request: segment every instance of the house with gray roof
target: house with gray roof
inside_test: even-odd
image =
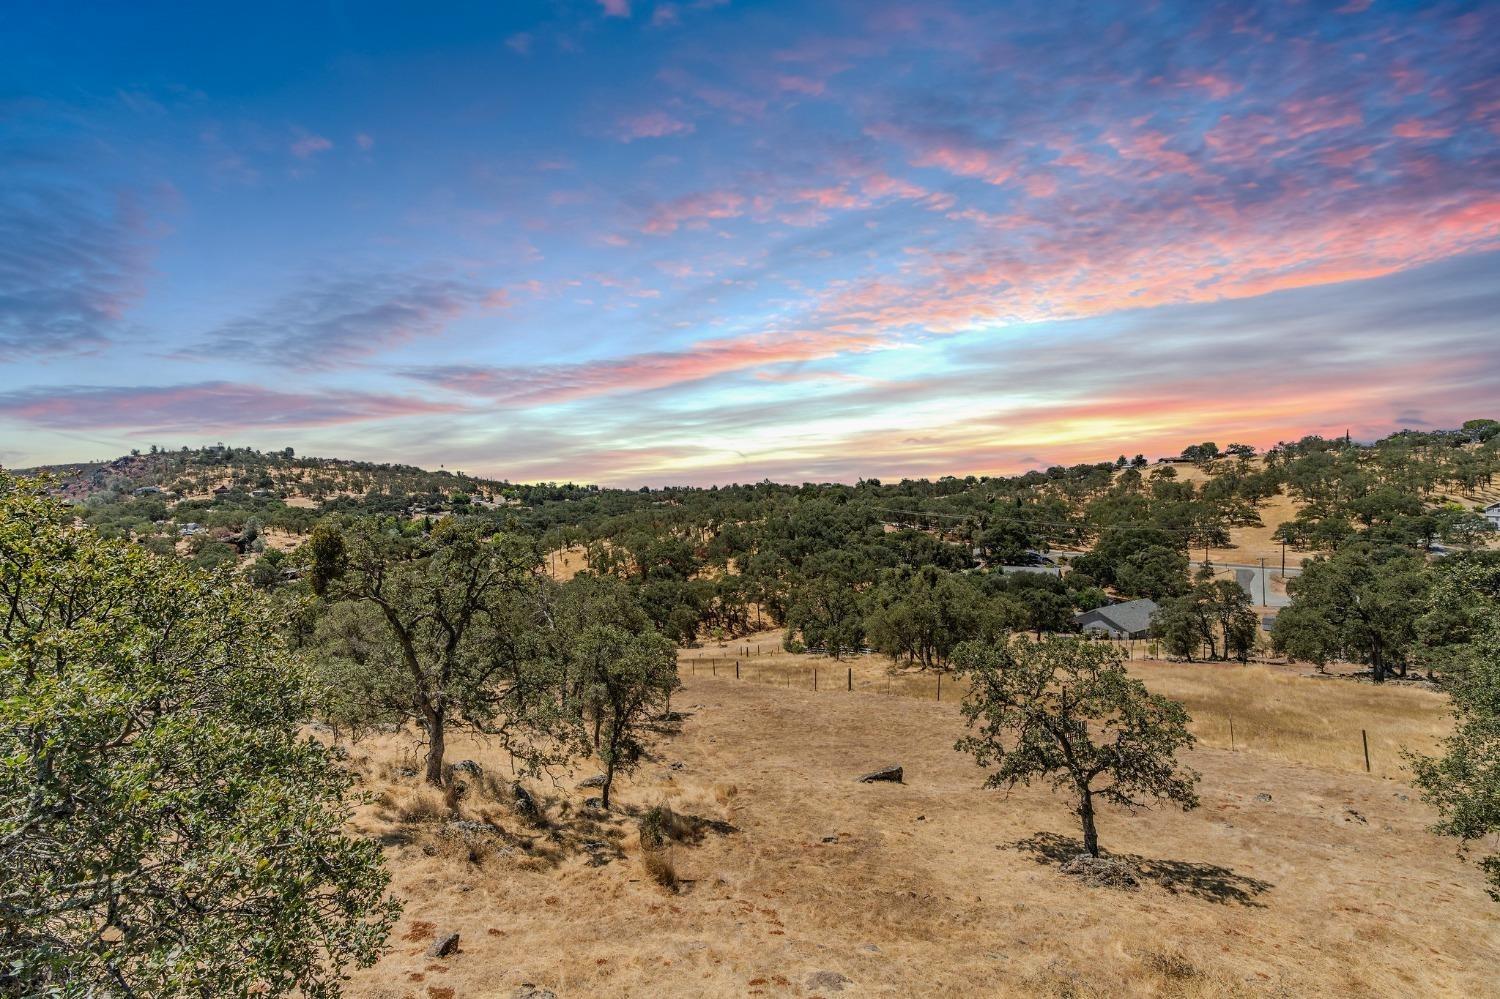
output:
[[[1500,502],[1488,505],[1483,512],[1483,515],[1489,522],[1494,529],[1500,530]]]
[[[1149,635],[1152,617],[1159,607],[1154,600],[1146,599],[1137,599],[1098,608],[1075,615],[1073,619],[1076,626],[1085,633],[1099,633],[1111,638],[1143,638]]]

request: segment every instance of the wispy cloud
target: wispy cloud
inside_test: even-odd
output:
[[[381,273],[325,278],[311,282],[256,311],[210,331],[200,343],[175,355],[179,360],[220,361],[230,358],[270,365],[290,365],[300,368],[324,369],[381,352],[412,340],[439,335],[451,320],[474,308],[497,309],[509,305],[505,290],[488,288],[470,281],[422,275]]]
[[[0,365],[26,357],[86,352],[102,349],[118,334],[126,312],[141,296],[148,268],[147,227],[143,211],[128,195],[92,195],[66,186],[0,185]]]
[[[311,134],[302,134],[290,144],[289,149],[293,156],[303,159],[309,158],[317,154],[331,150],[334,146],[333,141],[321,135]]]
[[[270,427],[315,427],[456,412],[462,408],[454,403],[389,394],[339,390],[304,392],[279,391],[256,385],[217,381],[154,387],[73,386],[36,388],[0,393],[0,417],[50,429],[74,430],[131,428],[141,430],[189,433],[203,429],[236,430]]]
[[[830,333],[789,333],[756,337],[702,341],[685,350],[646,353],[624,358],[575,363],[519,367],[455,366],[431,368],[412,372],[411,377],[445,390],[484,397],[501,405],[517,407],[554,404],[622,392],[640,392],[697,381],[718,375],[771,365],[806,361],[872,349],[878,344],[857,335]]]
[[[621,141],[626,143],[649,138],[660,138],[690,134],[695,130],[695,126],[689,122],[663,111],[657,110],[624,116],[616,123],[615,134]]]

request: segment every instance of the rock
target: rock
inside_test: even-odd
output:
[[[860,950],[871,953],[880,953],[880,949],[877,945],[870,943],[861,946]]]
[[[822,837],[822,843],[827,844],[836,844],[839,838],[835,835],[831,835]]]
[[[1345,808],[1345,815],[1349,817],[1349,818],[1362,824],[1367,824],[1367,819],[1359,812],[1353,809]]]
[[[512,999],[557,999],[556,994],[551,990],[539,987],[531,983],[524,983],[511,992]]]
[[[518,780],[512,784],[512,792],[514,799],[514,810],[517,815],[530,821],[538,821],[541,817],[541,812],[534,798]]]
[[[580,790],[594,788],[602,788],[607,780],[605,774],[599,774],[581,781],[576,784],[576,789]]]
[[[445,957],[457,952],[459,948],[460,933],[452,932],[438,937],[426,952],[427,956],[432,958]]]
[[[584,807],[594,809],[604,809],[603,798],[599,796],[585,798]]]
[[[1272,801],[1272,796],[1268,793],[1261,793],[1256,795],[1255,800],[1259,802],[1268,802]]]
[[[811,990],[824,989],[835,992],[842,991],[846,985],[851,983],[851,979],[835,971],[822,970],[810,974],[806,980],[806,987]]]
[[[449,835],[466,838],[473,837],[492,836],[497,834],[497,830],[488,823],[472,820],[452,820],[445,824],[444,832]]]
[[[880,781],[889,782],[903,783],[903,768],[898,765],[891,765],[860,776],[859,782],[867,783]]]
[[[1078,877],[1090,886],[1103,887],[1133,888],[1138,885],[1138,880],[1129,865],[1119,860],[1102,857],[1094,857],[1087,853],[1080,853],[1060,867],[1063,873]]]
[[[1400,801],[1404,803],[1409,802],[1410,799],[1408,795],[1404,793],[1397,792],[1394,796]]]

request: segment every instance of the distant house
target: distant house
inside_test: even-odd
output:
[[[1061,576],[1062,572],[1061,567],[1050,565],[998,565],[993,567],[994,571],[1004,574],[1019,573],[1028,573],[1055,576]]]
[[[1148,599],[1137,599],[1094,609],[1073,616],[1074,623],[1085,633],[1099,633],[1111,638],[1143,638],[1149,636],[1152,616],[1159,608],[1155,601]]]
[[[1483,515],[1496,530],[1500,530],[1500,502],[1492,504],[1485,508]]]
[[[153,485],[149,485],[133,489],[133,495],[138,496],[156,495],[164,493],[160,486]]]
[[[228,493],[230,490],[228,486],[224,485],[219,485],[212,490],[213,494],[217,496],[221,496]]]
[[[183,537],[195,535],[203,531],[204,529],[201,524],[189,522],[180,526],[179,533]]]

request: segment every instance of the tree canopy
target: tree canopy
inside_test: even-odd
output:
[[[351,777],[331,751],[297,731],[308,712],[297,665],[284,648],[284,623],[265,598],[222,573],[208,574],[75,525],[72,511],[45,495],[41,485],[0,474],[0,890],[0,993],[37,996],[273,994],[337,996],[342,970],[373,963],[396,916],[376,844],[343,835]]]

